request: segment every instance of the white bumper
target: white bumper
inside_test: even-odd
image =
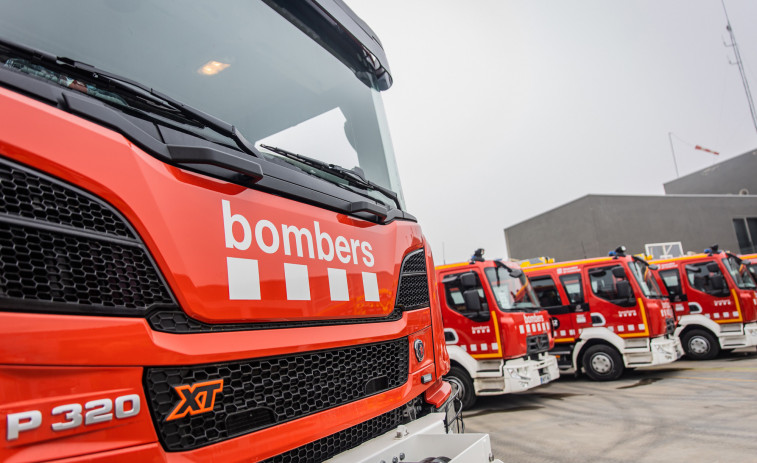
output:
[[[474,382],[476,394],[482,396],[521,392],[552,381],[559,378],[559,370],[556,357],[544,353],[539,360],[512,359],[504,362],[499,373],[496,377],[477,377]]]
[[[450,463],[502,463],[501,460],[492,459],[491,447],[488,434],[446,434],[443,422],[445,413],[432,413],[367,442],[355,448],[340,454],[326,461],[329,463],[374,463],[382,461],[388,462],[397,461],[417,462],[429,457],[435,457],[444,456],[450,459]]]
[[[753,322],[751,323],[743,324],[743,330],[740,325],[738,331],[729,329],[726,327],[729,325],[720,325],[721,330],[719,334],[719,339],[721,347],[725,349],[738,348],[757,346],[757,322]]]
[[[624,358],[624,362],[627,367],[641,367],[659,365],[672,363],[683,355],[683,349],[678,337],[670,337],[666,336],[651,339],[648,345],[643,348],[626,348],[623,353]]]

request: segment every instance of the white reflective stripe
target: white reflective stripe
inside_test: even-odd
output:
[[[310,300],[310,293],[308,273],[308,267],[304,265],[285,263],[284,266],[286,286],[287,298],[289,300]]]
[[[719,319],[720,317],[720,313],[714,313],[713,315],[715,319]]]
[[[634,325],[629,324],[627,327],[628,331],[634,331]]]
[[[640,331],[644,331],[645,327],[645,325],[643,324],[638,324],[638,330]]]
[[[491,350],[495,351],[498,350],[498,346],[497,343],[491,343]]]
[[[485,344],[483,343],[480,345],[481,351],[486,351],[488,350],[488,346]]]
[[[706,317],[711,318],[711,315],[709,314],[705,314]]]
[[[612,326],[608,326],[609,330],[613,332],[615,331],[614,327]]]
[[[525,333],[525,329],[523,325],[520,325],[519,327],[521,335]]]
[[[258,261],[253,259],[247,259],[227,257],[227,267],[229,294],[229,300],[261,300]]]
[[[460,345],[460,346],[462,349],[463,350],[467,352],[467,345]]]
[[[527,324],[526,327],[526,331],[527,333],[531,333],[531,326]]]
[[[349,301],[349,293],[347,281],[346,269],[340,269],[328,268],[328,274],[330,294],[332,301]]]
[[[739,314],[736,310],[734,313],[733,311],[733,316],[734,318],[738,318],[739,316]]]
[[[362,272],[362,276],[365,299],[365,301],[370,302],[376,302],[380,301],[379,291],[377,281],[377,277],[375,273],[367,272]]]
[[[560,336],[566,336],[566,331],[564,330],[560,330]]]
[[[471,344],[473,345],[470,345],[470,351],[472,352],[476,352],[477,350],[477,346],[475,344]]]
[[[571,329],[570,331],[569,329],[569,334],[572,336],[576,335],[575,334],[575,330]]]
[[[624,326],[622,325],[617,326],[618,332],[624,332],[625,330]]]

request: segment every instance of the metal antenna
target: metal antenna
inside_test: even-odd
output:
[[[737,62],[729,64],[737,64],[738,66],[749,106],[755,130],[757,130],[757,112],[755,109],[743,64],[733,30],[730,23],[725,5],[724,0],[721,0],[727,22],[727,29],[730,35],[731,40],[730,44],[724,44],[725,46],[733,48],[736,61]]]

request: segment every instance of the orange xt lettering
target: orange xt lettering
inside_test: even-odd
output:
[[[167,417],[166,421],[182,418],[188,414],[194,415],[211,411],[214,407],[216,395],[222,390],[223,384],[223,379],[208,381],[187,385],[175,386],[174,389],[179,395],[181,400]]]

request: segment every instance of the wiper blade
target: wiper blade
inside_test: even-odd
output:
[[[242,151],[256,157],[262,157],[253,144],[246,140],[235,126],[172,98],[140,83],[126,77],[105,71],[89,64],[65,57],[56,56],[49,53],[6,40],[0,38],[0,45],[28,55],[32,62],[46,62],[54,66],[65,68],[70,68],[85,74],[94,81],[99,81],[147,101],[165,111],[181,115],[185,118],[211,129],[233,140]],[[114,103],[114,101],[106,98],[105,101]],[[92,96],[98,99],[98,94]]]
[[[335,164],[331,164],[280,148],[264,144],[259,145],[272,152],[287,158],[295,160],[309,166],[331,174],[346,181],[350,184],[368,190],[374,190],[379,192],[393,200],[397,208],[401,208],[397,194],[394,192],[365,178],[361,171],[345,168]]]

